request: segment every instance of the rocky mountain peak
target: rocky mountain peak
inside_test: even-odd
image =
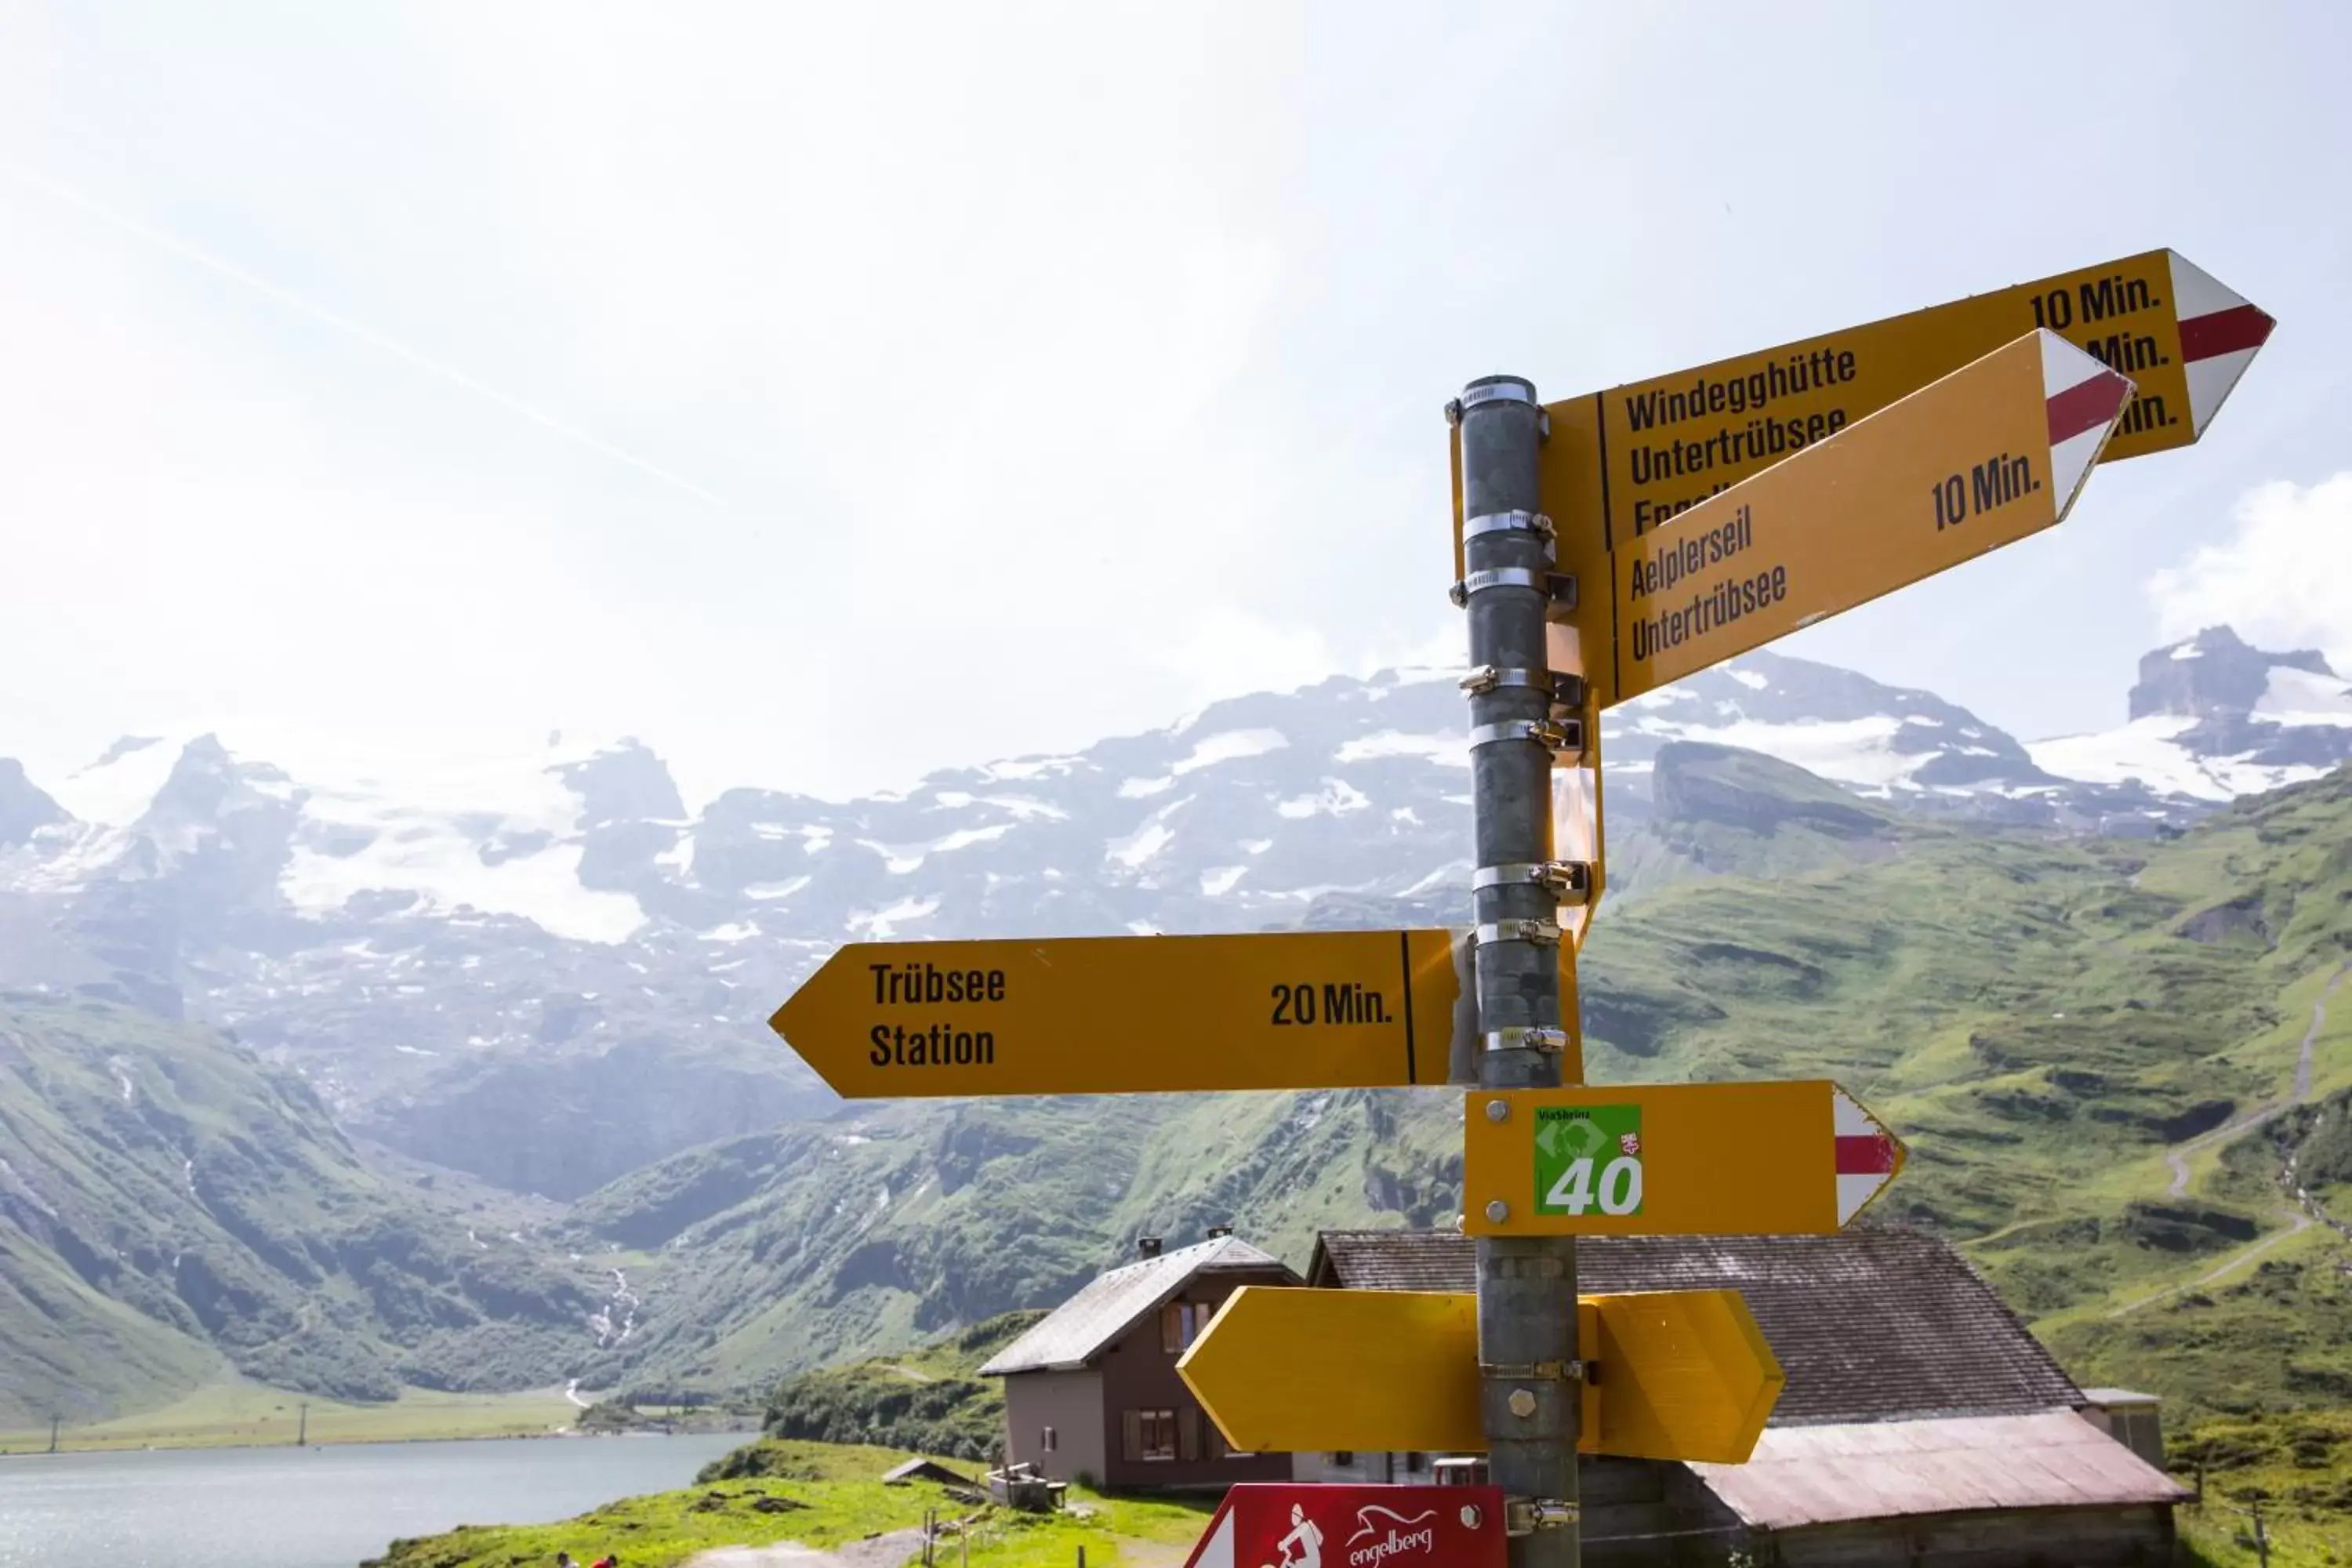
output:
[[[632,736],[585,759],[559,764],[551,770],[581,801],[580,828],[590,829],[614,823],[638,820],[681,821],[688,813],[667,764],[647,746]]]
[[[91,764],[93,768],[104,768],[135,752],[163,744],[162,737],[124,735],[119,738]]]
[[[1677,741],[1660,745],[1655,757],[1653,787],[1654,819],[1661,830],[1690,824],[1716,824],[1769,837],[1791,825],[1841,837],[1874,837],[1888,831],[1893,815],[1792,764],[1754,752],[1710,743]]]
[[[2162,714],[2203,720],[2243,718],[2263,703],[2271,688],[2273,670],[2292,670],[2333,681],[2336,676],[2317,650],[2267,652],[2251,647],[2227,626],[2202,629],[2190,638],[2145,654],[2139,664],[2139,679],[2129,695],[2129,718],[2136,720]]]
[[[68,816],[55,799],[31,782],[20,762],[0,757],[0,849],[26,844],[39,828],[68,821]]]

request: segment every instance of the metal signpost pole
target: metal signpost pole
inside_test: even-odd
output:
[[[1475,978],[1481,1088],[1556,1087],[1561,1082],[1559,887],[1566,869],[1551,861],[1550,780],[1554,750],[1582,745],[1553,715],[1546,628],[1556,600],[1575,590],[1554,577],[1550,523],[1538,510],[1538,458],[1545,418],[1529,382],[1498,375],[1470,383],[1455,406],[1463,486],[1465,575],[1455,595],[1467,610],[1472,694],[1470,703],[1475,867]],[[1489,1478],[1511,1501],[1510,1568],[1573,1568],[1580,1557],[1576,1458],[1581,1411],[1574,1237],[1479,1237],[1476,1247],[1481,1423],[1488,1440]],[[1499,1110],[1473,1096],[1473,1116]]]

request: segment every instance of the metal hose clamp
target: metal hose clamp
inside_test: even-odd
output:
[[[1534,884],[1547,888],[1562,902],[1581,902],[1590,897],[1591,863],[1580,860],[1510,863],[1476,868],[1474,872],[1473,891],[1499,887]]]
[[[1555,921],[1528,919],[1519,919],[1477,924],[1473,929],[1473,941],[1479,945],[1517,941],[1545,945],[1558,945],[1563,938],[1563,928]]]
[[[1449,586],[1448,596],[1457,608],[1465,608],[1472,595],[1496,587],[1533,588],[1544,594],[1550,602],[1548,613],[1555,617],[1572,613],[1578,605],[1578,580],[1574,574],[1535,571],[1524,568],[1504,567],[1474,572]]]
[[[1485,1032],[1481,1037],[1482,1049],[1488,1051],[1518,1050],[1522,1049],[1553,1053],[1564,1052],[1568,1044],[1568,1034],[1564,1028],[1546,1026],[1508,1026]]]
[[[1465,542],[1492,534],[1517,532],[1532,534],[1541,541],[1547,561],[1556,559],[1555,529],[1552,520],[1545,514],[1529,510],[1509,510],[1481,515],[1466,520],[1461,532]]]
[[[1474,697],[1500,689],[1537,689],[1547,693],[1557,719],[1580,714],[1587,704],[1589,690],[1583,676],[1570,672],[1484,665],[1473,669],[1458,682],[1464,692]]]
[[[1538,1530],[1557,1528],[1581,1522],[1580,1506],[1578,1502],[1551,1499],[1512,1499],[1505,1500],[1506,1534],[1517,1536],[1529,1534]]]
[[[1533,384],[1515,378],[1504,377],[1465,388],[1455,402],[1463,412],[1491,403],[1507,402],[1538,406]]]
[[[1515,720],[1472,727],[1469,744],[1474,749],[1484,745],[1516,741],[1532,742],[1545,746],[1555,753],[1572,752],[1580,753],[1583,751],[1583,724],[1580,719]]]

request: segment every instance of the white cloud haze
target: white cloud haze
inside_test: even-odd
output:
[[[2182,637],[2206,626],[2227,624],[2254,646],[2275,649],[2318,647],[2340,673],[2352,674],[2352,470],[2305,487],[2284,481],[2264,484],[2244,494],[2234,510],[2234,532],[2220,542],[2198,547],[2184,564],[2155,573],[2147,584],[2165,637]]]
[[[377,732],[464,747],[493,731],[636,732],[679,764],[689,796],[725,782],[841,792],[1164,722],[1213,696],[1453,650],[1442,402],[1470,376],[1507,369],[1559,396],[2168,243],[2277,313],[2283,328],[2198,449],[2104,469],[2065,530],[1791,638],[1787,649],[1938,689],[2030,734],[2105,723],[2157,618],[2133,584],[2228,536],[2228,498],[2275,476],[2347,467],[2337,395],[2352,351],[2352,215],[2312,197],[2296,149],[2352,143],[2334,8],[2218,14],[2187,0],[1969,8],[1579,5],[1510,14],[1361,4],[802,6],[394,4],[164,5],[31,0],[0,9],[0,756],[81,761],[121,733]],[[2210,111],[2160,157],[2097,157],[2095,178],[1987,184],[2192,96]],[[1968,83],[1966,110],[1920,111],[1924,80]],[[2045,629],[2063,614],[2074,655],[2053,662]]]

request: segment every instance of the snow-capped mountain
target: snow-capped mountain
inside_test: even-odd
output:
[[[428,767],[411,759],[245,754],[226,738],[124,739],[85,767],[48,780],[0,765],[0,986],[86,994],[207,1019],[300,1068],[347,1124],[424,1158],[564,1196],[683,1144],[765,1126],[824,1092],[763,1028],[764,1016],[835,946],[863,938],[1213,931],[1293,925],[1362,900],[1466,908],[1469,795],[1463,700],[1451,671],[1408,670],[1223,701],[1171,728],[1105,740],[1079,752],[940,771],[908,791],[842,802],[745,787],[689,809],[659,757],[640,742],[560,736]],[[2352,700],[2315,655],[2259,655],[2222,631],[2148,656],[2124,731],[2028,747],[1961,707],[1829,667],[1759,653],[1613,710],[1602,725],[1613,851],[1646,831],[1662,747],[1687,741],[1761,752],[1896,809],[2072,830],[2138,833],[2352,755]],[[1719,795],[1668,791],[1669,814]],[[528,1131],[561,1123],[558,1144]]]
[[[2121,784],[2136,781],[2163,795],[2216,803],[2318,776],[2352,755],[2352,681],[2336,676],[2320,653],[2308,650],[2277,654],[2253,649],[2225,626],[2200,631],[2194,637],[2145,655],[2129,701],[2129,722],[2116,731],[2039,742],[2029,748],[2035,763],[2055,774],[2093,783]]]

